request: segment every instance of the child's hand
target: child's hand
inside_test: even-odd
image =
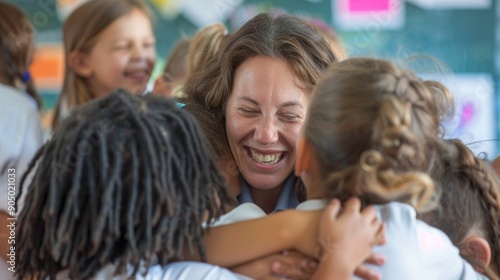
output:
[[[296,252],[285,251],[280,254],[275,254],[242,264],[231,268],[231,271],[248,276],[254,279],[262,280],[275,279],[277,280],[282,279],[298,280],[309,279],[314,272],[317,265],[317,262],[308,257]]]
[[[344,209],[341,210],[341,206],[339,200],[334,200],[328,205],[323,214],[320,226],[320,231],[319,242],[323,250],[322,262],[327,262],[350,274],[354,273],[356,268],[357,275],[364,278],[373,279],[378,278],[376,273],[360,265],[370,257],[375,264],[383,263],[383,257],[381,262],[380,256],[372,255],[372,246],[385,244],[384,225],[377,217],[374,207],[367,207],[360,212],[361,203],[358,198],[353,198],[344,203]]]

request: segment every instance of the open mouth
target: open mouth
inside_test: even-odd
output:
[[[135,80],[144,80],[149,78],[149,72],[145,70],[135,70],[131,71],[126,71],[124,75]]]
[[[250,148],[247,148],[249,152],[250,157],[256,162],[260,164],[270,165],[275,164],[281,160],[283,158],[284,152],[269,154],[262,154],[257,152]]]

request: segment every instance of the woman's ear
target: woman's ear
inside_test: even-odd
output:
[[[87,55],[79,51],[72,51],[68,56],[68,66],[79,76],[81,76],[87,78],[91,76],[93,71],[88,62],[88,58]]]
[[[472,264],[475,270],[481,273],[484,273],[484,267],[488,267],[490,263],[491,259],[491,249],[487,241],[483,238],[476,236],[470,236],[464,241],[460,247],[463,255],[469,256],[473,259],[480,261],[484,266],[483,268],[476,264]]]

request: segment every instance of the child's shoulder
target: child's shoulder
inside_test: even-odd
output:
[[[267,215],[260,207],[253,203],[243,203],[235,208],[229,212],[223,215],[211,225],[213,226],[219,226],[233,223],[243,221],[259,218],[265,217]]]
[[[453,246],[447,235],[437,228],[431,226],[424,222],[417,219],[417,214],[414,208],[410,205],[404,203],[394,202],[389,203],[375,206],[378,216],[386,225],[388,235],[398,235],[398,237],[403,237],[409,240],[412,239],[419,244],[420,249],[426,249],[430,243],[433,251],[437,246],[443,248]]]
[[[407,204],[395,202],[375,206],[379,217],[386,225],[386,235],[388,242],[386,245],[377,247],[373,250],[386,256],[388,260],[387,264],[381,269],[386,279],[401,279],[402,275],[406,275],[405,279],[484,279],[483,276],[475,272],[473,268],[464,260],[460,256],[459,251],[444,232],[417,219],[415,209],[411,206]],[[409,275],[416,276],[413,278],[409,277]]]
[[[20,90],[10,86],[0,84],[0,107],[7,107],[13,109],[17,111],[32,111],[37,112],[36,104],[35,100],[30,96],[26,93]]]
[[[393,223],[395,222],[400,223],[404,223],[408,225],[414,225],[416,218],[416,212],[414,208],[410,205],[405,203],[395,202],[388,202],[390,203],[377,205],[375,207],[377,211],[378,217],[385,223]]]

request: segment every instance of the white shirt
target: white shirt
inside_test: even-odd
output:
[[[387,245],[374,247],[374,252],[379,253],[387,257],[387,263],[383,266],[369,266],[373,269],[381,273],[383,279],[413,279],[417,280],[426,279],[445,280],[460,279],[487,279],[486,277],[476,272],[469,263],[460,257],[459,251],[451,242],[447,235],[440,230],[416,219],[416,213],[413,207],[407,204],[394,202],[375,206],[378,218],[386,224]],[[318,210],[326,207],[328,200],[311,200],[303,203],[296,208],[300,210]]]
[[[16,195],[19,191],[19,185],[22,176],[32,158],[42,143],[42,132],[40,120],[34,100],[27,94],[12,87],[0,84],[0,130],[1,134],[0,141],[0,210],[10,214],[8,207],[9,191],[15,190]],[[13,273],[9,271],[6,262],[2,260],[0,263],[0,280],[14,279]],[[11,205],[17,208],[18,205]],[[11,179],[9,187],[9,178]]]
[[[146,275],[137,274],[135,280],[246,280],[250,278],[236,274],[224,268],[217,266],[199,262],[189,262],[177,262],[169,264],[165,266],[158,265],[154,265],[149,268]],[[114,276],[115,266],[109,265],[102,269],[93,277],[88,280],[124,280],[129,279],[127,275]],[[69,280],[67,269],[66,271],[59,272],[56,278],[58,280]]]

